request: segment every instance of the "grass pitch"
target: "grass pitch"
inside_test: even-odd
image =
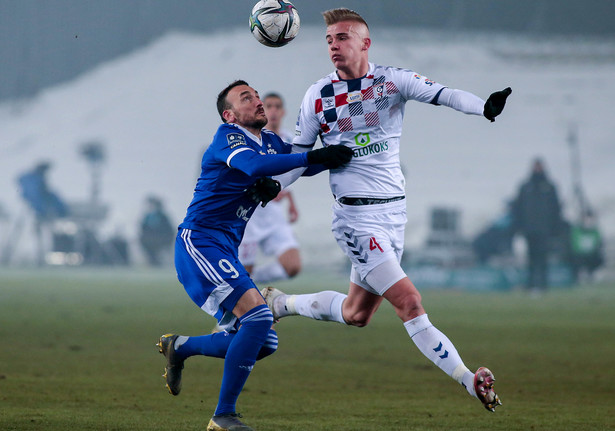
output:
[[[427,430],[615,430],[615,285],[553,291],[541,298],[530,298],[521,292],[482,294],[451,291],[423,290],[423,301],[432,321],[454,342],[469,368],[488,365],[497,377],[496,388],[504,404],[492,415],[481,404],[419,353],[390,306],[384,304],[366,329],[300,318],[286,318],[276,326],[280,340],[279,352],[257,364],[239,400],[238,409],[257,431],[286,430],[308,431]],[[203,430],[216,405],[223,361],[198,357],[186,361],[182,394],[176,397],[167,394],[162,377],[165,360],[154,345],[161,334],[171,332],[193,335],[208,333],[215,322],[192,304],[170,269],[155,272],[90,270],[26,272],[2,269],[0,283],[0,430]],[[346,291],[346,278],[303,273],[297,280],[276,285],[293,293],[326,289]]]

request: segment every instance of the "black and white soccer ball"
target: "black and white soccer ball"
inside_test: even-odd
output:
[[[280,47],[286,45],[296,37],[299,31],[300,25],[300,20],[298,12],[291,2],[282,0],[260,0],[255,5],[252,10],[249,21],[252,34],[260,43],[270,47]]]

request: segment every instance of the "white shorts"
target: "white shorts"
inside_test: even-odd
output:
[[[245,232],[241,243],[239,247],[239,259],[243,265],[254,265],[259,251],[268,256],[273,256],[277,257],[286,251],[292,248],[298,248],[298,244],[291,227],[284,212],[284,208],[281,203],[272,201],[268,203],[266,207],[258,207],[247,224]]]
[[[397,282],[407,276],[398,261],[394,260],[388,260],[378,265],[368,273],[365,279],[361,278],[353,266],[351,269],[350,280],[353,283],[359,286],[370,293],[381,296],[392,286]]]
[[[406,213],[406,199],[389,203],[373,205],[344,205],[337,202],[333,205],[333,216],[332,231],[342,251],[350,258],[353,269],[361,279],[365,280],[367,274],[377,266],[389,260],[401,261],[404,245],[404,231],[407,220]]]

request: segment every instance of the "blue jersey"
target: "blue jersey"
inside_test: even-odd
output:
[[[247,222],[258,204],[247,195],[246,190],[260,177],[277,175],[298,167],[307,167],[307,153],[290,154],[291,146],[285,143],[272,132],[262,129],[260,139],[242,127],[234,124],[221,124],[203,157],[201,174],[197,182],[192,201],[187,210],[186,216],[179,227],[199,231],[206,231],[217,238],[237,248],[241,240]]]

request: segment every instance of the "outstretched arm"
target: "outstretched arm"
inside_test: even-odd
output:
[[[337,169],[349,162],[353,156],[353,150],[343,145],[332,145],[325,147],[299,154],[306,154],[308,163],[310,165],[307,169],[299,168],[275,177],[284,188],[291,184],[302,175],[311,176],[321,172],[326,169]]]
[[[324,165],[325,168],[330,169],[338,168],[350,161],[353,155],[353,151],[349,148],[342,145],[333,145],[331,146],[309,151],[304,153],[282,154],[274,154],[262,155],[254,151],[248,150],[237,152],[229,158],[228,164],[232,167],[241,171],[251,176],[268,176],[281,174],[287,172],[296,168],[305,167],[309,165]]]
[[[495,121],[495,117],[499,115],[504,108],[507,98],[512,92],[511,88],[509,87],[504,90],[492,93],[489,97],[486,102],[479,97],[471,93],[462,90],[454,89],[444,88],[439,92],[431,103],[437,105],[444,105],[467,114],[482,115],[491,121]]]
[[[256,176],[260,177],[280,174],[296,168],[308,166],[307,153],[285,154],[273,154],[263,155],[253,151],[242,151],[233,156],[229,161],[229,165],[233,168],[238,169],[251,176]]]

